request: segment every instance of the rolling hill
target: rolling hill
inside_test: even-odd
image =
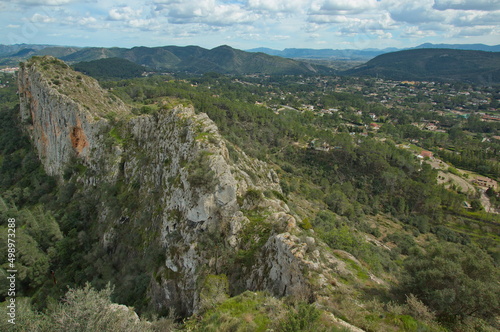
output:
[[[487,85],[500,83],[500,52],[492,52],[465,50],[445,49],[414,49],[389,53],[378,56],[364,64],[355,68],[342,72],[341,75],[356,76],[373,76],[387,79],[400,80],[425,80],[448,81],[460,81]]]
[[[331,74],[335,71],[323,65],[313,64],[263,53],[248,52],[236,49],[226,45],[221,46],[211,49],[207,49],[197,46],[173,46],[121,48],[117,47],[109,48],[95,47],[83,48],[41,45],[18,45],[8,46],[0,45],[0,65],[14,65],[35,55],[40,56],[51,55],[71,64],[109,58],[122,58],[157,71],[182,72],[200,74],[208,72],[215,72],[224,74]]]
[[[239,50],[223,45],[210,50],[195,46],[180,47],[176,46],[170,46],[150,48],[146,47],[135,47],[130,49],[118,48],[92,48],[84,49],[60,58],[68,62],[76,62],[115,57],[126,59],[140,65],[146,66],[157,70],[178,71],[196,73],[216,72],[226,74],[252,74],[256,73],[271,74],[300,74],[331,73],[333,71],[323,66],[312,65],[302,62],[269,55],[262,53],[252,53]]]

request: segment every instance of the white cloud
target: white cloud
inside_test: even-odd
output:
[[[292,12],[296,14],[300,12],[305,12],[309,8],[310,4],[310,0],[248,0],[248,8],[254,10],[258,10],[272,12],[285,12],[292,13]]]
[[[113,20],[119,21],[122,20],[126,20],[124,21],[135,19],[141,16],[142,14],[142,9],[137,10],[127,6],[123,6],[125,7],[113,8],[108,12],[108,19]]]
[[[156,20],[152,19],[133,19],[127,22],[127,24],[132,28],[137,28],[146,31],[153,31],[157,30],[161,28],[161,26]]]
[[[405,38],[412,39],[416,39],[434,36],[437,34],[433,31],[427,30],[423,30],[416,26],[409,26],[411,27],[406,27],[401,34],[400,37]]]
[[[320,30],[323,26],[320,24],[313,22],[308,22],[304,27],[304,31],[308,32],[309,33],[314,33]]]
[[[291,36],[287,35],[270,35],[268,38],[266,35],[266,39],[269,38],[267,39],[275,41],[282,40],[287,40],[291,39]]]
[[[434,8],[438,10],[446,10],[450,9],[457,10],[472,10],[491,11],[500,9],[500,0],[435,0]]]
[[[30,21],[34,23],[51,23],[56,21],[57,20],[53,17],[50,17],[46,15],[41,15],[43,14],[36,13],[31,17]]]
[[[90,26],[96,23],[97,21],[97,19],[93,17],[81,17],[83,18],[78,18],[76,21],[77,24],[82,25]]]
[[[344,15],[310,15],[308,19],[308,23],[309,22],[317,24],[322,24],[341,23],[346,23],[348,22],[348,18]]]
[[[323,1],[314,3],[311,7],[311,14],[322,14],[345,15],[349,15],[362,13],[377,8],[377,0],[325,0]]]
[[[202,23],[215,26],[225,26],[239,24],[246,24],[254,22],[259,18],[259,14],[247,10],[236,4],[231,4],[219,3],[214,0],[202,0],[197,2],[176,2],[160,3],[161,6],[157,7],[158,10],[164,13],[170,23],[181,24],[198,23]]]
[[[82,17],[78,16],[67,16],[57,21],[64,25],[72,27],[79,28],[86,30],[86,29],[97,30],[97,31],[106,29],[110,28],[110,24],[95,17],[87,15]]]
[[[459,31],[456,33],[454,37],[468,37],[475,36],[473,37],[489,35],[494,31],[494,27],[467,27],[463,28],[457,30]]]
[[[500,11],[491,12],[477,11],[465,11],[457,13],[451,23],[456,26],[466,27],[492,25],[498,25],[498,22],[500,22]]]
[[[373,34],[378,35],[387,34],[386,30],[392,29],[388,26],[385,26],[383,22],[379,22],[375,20],[367,20],[361,19],[355,18],[357,19],[351,19],[348,23],[341,26],[338,31],[350,35],[361,34],[359,33],[366,34]]]
[[[407,0],[402,1],[394,0],[385,2],[385,9],[389,12],[391,17],[396,21],[409,23],[411,24],[415,24],[431,22],[441,22],[445,20],[449,14],[444,12],[437,11],[432,8],[435,0],[427,0],[415,2]]]

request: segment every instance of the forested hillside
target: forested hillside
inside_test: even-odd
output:
[[[459,81],[478,84],[488,85],[500,83],[500,53],[480,51],[447,49],[431,49],[423,48],[389,53],[381,55],[356,68],[350,69],[343,73],[347,75],[380,77],[381,78],[399,80],[418,80]]]
[[[147,71],[146,67],[134,63],[128,60],[119,58],[105,58],[107,59],[96,60],[85,62],[80,62],[72,66],[74,69],[87,75],[101,79],[128,79],[142,76]]]

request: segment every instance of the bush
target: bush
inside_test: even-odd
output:
[[[307,230],[309,230],[313,228],[313,227],[310,221],[309,222],[309,218],[304,218],[300,224],[299,225],[302,229]]]
[[[475,199],[471,201],[471,210],[474,212],[479,211],[483,211],[484,209],[482,205],[480,200],[479,199]]]
[[[213,308],[217,305],[223,302],[228,299],[229,287],[228,280],[226,275],[222,274],[223,275],[208,275],[206,278],[200,293],[200,303],[201,311],[205,311]]]
[[[398,247],[403,255],[409,255],[411,250],[416,244],[413,237],[407,234],[403,233],[395,233],[388,235],[386,238],[387,241],[391,241],[395,243]]]
[[[112,289],[109,284],[106,288],[100,291],[96,291],[87,283],[83,289],[70,289],[63,300],[63,303],[58,306],[51,315],[51,319],[53,326],[53,330],[62,331],[143,331],[149,330],[143,322],[141,322],[135,312],[127,307],[118,305],[111,302],[110,297]]]
[[[312,305],[309,305],[305,303],[301,303],[295,306],[297,307],[291,309],[284,321],[281,324],[278,329],[278,331],[286,332],[307,331],[317,331],[318,329],[317,322],[321,314],[321,313],[317,308]]]
[[[431,228],[431,232],[435,234],[440,240],[448,241],[449,242],[465,244],[469,244],[471,241],[468,235],[467,234],[463,234],[452,230],[446,227],[446,226],[439,225]]]
[[[431,311],[428,307],[413,294],[406,295],[406,305],[408,309],[408,314],[410,314],[416,318],[421,320],[425,322],[432,322],[435,318],[435,313]]]
[[[228,299],[214,308],[208,311],[196,319],[191,318],[185,321],[184,329],[188,331],[221,332],[248,331],[268,331],[272,325],[273,320],[278,320],[282,315],[282,306],[281,302],[260,292],[255,293],[247,291],[239,295]]]
[[[187,178],[188,182],[194,187],[205,188],[209,188],[213,187],[216,183],[215,175],[214,171],[210,168],[209,163],[209,153],[200,153],[194,161],[189,165],[188,170],[189,172]]]

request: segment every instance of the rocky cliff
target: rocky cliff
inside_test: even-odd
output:
[[[161,110],[155,115],[133,115],[123,102],[99,87],[97,81],[71,70],[65,63],[50,57],[32,59],[22,65],[19,74],[19,90],[22,119],[47,172],[58,177],[61,184],[73,182],[84,195],[98,197],[93,207],[97,216],[88,229],[98,235],[103,261],[115,270],[118,281],[126,282],[128,267],[135,264],[147,278],[148,301],[157,309],[172,307],[185,314],[196,312],[203,306],[200,296],[214,274],[228,279],[230,293],[234,295],[245,290],[268,290],[276,296],[292,295],[309,298],[313,297],[312,272],[329,268],[319,263],[320,253],[314,249],[314,239],[301,236],[295,218],[282,198],[277,174],[263,162],[250,158],[222,138],[215,124],[204,114],[197,114],[192,107],[184,106]],[[124,252],[128,255],[126,261],[114,259]],[[100,273],[106,276],[105,267]]]

